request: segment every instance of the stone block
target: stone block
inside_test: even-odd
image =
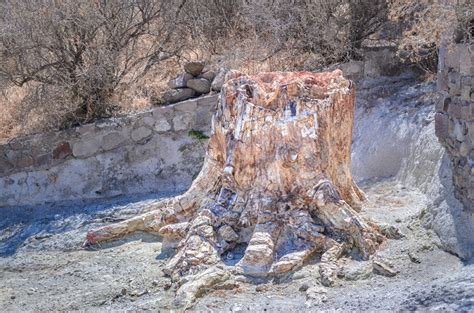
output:
[[[174,106],[175,110],[182,112],[190,112],[190,113],[196,110],[197,106],[197,101],[196,99],[193,99],[185,101],[179,103]]]
[[[187,130],[191,128],[190,125],[192,120],[192,116],[189,114],[179,114],[173,118],[173,122],[174,130],[177,131]]]
[[[148,138],[152,135],[152,131],[150,128],[144,127],[140,127],[135,129],[131,132],[131,137],[133,141],[138,142]]]
[[[53,159],[64,159],[71,155],[72,155],[72,150],[70,146],[69,142],[61,142],[53,149],[52,153]]]
[[[437,85],[437,90],[440,91],[448,91],[448,78],[447,71],[443,70],[444,71],[440,71],[437,75],[436,83]]]
[[[210,95],[202,97],[197,99],[197,103],[198,107],[207,107],[212,111],[214,111],[217,106],[217,103],[219,96],[218,94],[213,94],[215,95]]]
[[[113,132],[106,135],[102,138],[102,144],[101,146],[104,151],[106,151],[114,149],[118,147],[126,141],[127,139],[122,133],[118,132]]]
[[[174,103],[186,100],[195,96],[197,94],[196,93],[193,89],[189,88],[183,88],[181,89],[175,89],[169,90],[163,93],[161,97],[163,103]]]
[[[153,126],[155,122],[155,119],[151,116],[146,116],[141,119],[141,123],[144,125],[146,125],[150,127],[154,127]]]
[[[168,87],[172,89],[182,88],[186,87],[186,84],[188,80],[193,78],[194,77],[190,74],[188,73],[184,73],[176,76],[175,78],[168,81]]]
[[[352,62],[345,63],[340,66],[340,68],[343,72],[344,76],[354,80],[361,78],[364,76],[364,62],[362,61],[350,61]]]
[[[448,92],[452,95],[456,95],[456,96],[460,95],[461,87],[461,78],[458,72],[451,71],[448,75]]]
[[[192,89],[195,91],[199,94],[205,94],[210,92],[211,88],[211,82],[208,80],[204,78],[196,78],[194,79],[190,79],[187,83],[187,87]]]
[[[469,121],[471,122],[466,122],[466,124],[468,131],[468,137],[472,144],[474,145],[474,121]]]
[[[394,51],[388,47],[384,49],[377,50],[371,51],[367,51],[365,56],[364,69],[364,75],[367,77],[392,76],[396,75],[400,73],[400,67],[398,63],[397,58]]]
[[[451,97],[445,95],[441,97],[440,98],[436,103],[436,104],[435,108],[437,112],[447,112],[449,105],[452,101]]]
[[[160,117],[155,123],[154,127],[155,131],[160,132],[165,132],[171,130],[171,126],[170,124],[165,117]]]
[[[466,76],[461,76],[461,85],[465,85],[472,86],[473,82],[473,77],[468,75],[467,76],[465,75]]]
[[[458,119],[462,117],[462,104],[457,101],[453,101],[449,103],[447,113],[453,118],[454,118]]]
[[[4,158],[0,158],[0,175],[6,174],[7,173],[14,169],[14,164],[13,164],[6,159]]]
[[[470,101],[471,97],[471,87],[468,85],[462,85],[461,90],[461,98],[466,101]]]
[[[16,161],[16,167],[19,168],[26,168],[31,166],[34,164],[34,160],[32,156],[28,155],[20,155],[20,156]]]
[[[185,72],[190,74],[193,76],[197,76],[201,73],[205,66],[205,62],[201,61],[192,61],[184,64],[184,68]]]
[[[24,149],[24,142],[20,139],[22,138],[17,138],[19,139],[14,139],[10,140],[8,144],[9,144],[9,148],[16,151]]]
[[[441,139],[444,139],[449,136],[448,126],[449,124],[449,119],[448,115],[441,113],[436,113],[435,118],[435,132],[437,137]]]
[[[216,76],[216,75],[215,71],[211,70],[210,70],[208,71],[207,71],[198,76],[199,78],[203,78],[208,80],[208,81],[212,82],[213,80]]]
[[[174,112],[173,105],[169,105],[171,106],[165,106],[155,107],[151,112],[154,119],[156,120],[161,117],[164,116],[168,116],[168,115],[173,113]]]
[[[470,149],[470,145],[466,142],[462,142],[460,146],[459,152],[461,156],[466,157],[468,156]]]
[[[454,122],[454,126],[451,135],[451,137],[456,139],[457,141],[462,142],[467,132],[467,128],[466,130],[464,126],[464,123],[461,121],[458,120]]]
[[[470,49],[469,45],[465,44],[466,45],[458,45],[459,53],[460,71],[461,75],[474,75],[474,72],[472,72],[472,68],[474,67],[474,61],[472,60],[472,56],[474,53],[470,51]]]
[[[90,124],[83,125],[81,126],[76,128],[76,130],[80,138],[81,137],[91,135],[93,135],[96,131],[96,123],[92,123]]]
[[[80,141],[74,143],[72,149],[73,155],[77,158],[85,158],[93,155],[100,151],[100,147],[101,145],[99,141],[94,138],[85,138]]]
[[[52,160],[52,155],[48,153],[44,154],[42,154],[35,157],[34,159],[35,166],[41,166],[50,165]]]
[[[211,87],[211,88],[213,91],[217,91],[219,92],[223,85],[225,81],[225,77],[229,69],[225,68],[220,68],[218,71],[216,76],[212,82]]]
[[[459,56],[459,49],[456,44],[448,47],[448,50],[446,54],[445,61],[445,69],[452,69],[456,72],[460,71],[459,70],[460,61]]]

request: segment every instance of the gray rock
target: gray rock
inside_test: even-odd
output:
[[[184,88],[186,87],[186,84],[188,80],[193,78],[193,76],[191,74],[187,73],[184,73],[177,75],[175,78],[168,81],[168,87],[173,89]]]
[[[146,116],[142,118],[141,121],[142,124],[152,127],[154,125],[155,121],[155,119],[151,116]]]
[[[213,81],[212,80],[211,89],[214,91],[220,91],[225,81],[225,77],[229,69],[223,67],[219,69]]]
[[[83,158],[91,156],[98,152],[100,149],[100,143],[97,141],[92,139],[86,138],[84,138],[84,140],[74,143],[73,146],[72,150],[74,157],[81,158]]]
[[[328,301],[327,294],[327,289],[321,286],[314,286],[306,290],[306,300],[305,304],[307,308],[317,305],[321,305],[323,302],[327,302]]]
[[[310,287],[308,283],[304,283],[299,287],[299,291],[302,292],[306,292]]]
[[[196,92],[192,89],[188,88],[183,88],[181,89],[177,89],[169,90],[163,93],[162,97],[163,103],[175,103],[177,102],[186,100],[195,96]]]
[[[12,170],[13,170],[14,166],[11,162],[5,159],[0,157],[0,176],[7,173]]]
[[[394,226],[387,223],[377,223],[383,235],[390,239],[399,239],[403,237],[405,237],[404,236],[397,227]]]
[[[165,118],[164,117],[157,120],[154,126],[155,130],[155,131],[160,132],[165,132],[171,130],[171,126]]]
[[[188,87],[192,89],[198,93],[201,94],[209,93],[211,88],[211,84],[208,79],[202,78],[195,78],[197,79],[192,79],[188,80],[187,84],[187,88]]]
[[[177,131],[183,130],[187,130],[190,126],[191,120],[192,122],[192,117],[188,114],[182,114],[175,116],[173,119],[174,130]]]
[[[392,265],[387,262],[384,261],[379,259],[377,261],[377,259],[373,261],[373,268],[375,273],[383,276],[392,277],[397,275],[397,271],[394,269]]]
[[[136,142],[140,141],[147,138],[152,135],[152,130],[146,127],[140,127],[138,128],[133,130],[131,134],[131,138]]]
[[[195,113],[198,106],[198,99],[192,99],[190,100],[184,101],[179,104],[179,106],[176,106],[175,109],[177,112],[177,114],[180,114],[182,112]]]
[[[205,72],[200,75],[199,74],[199,78],[204,78],[212,82],[216,76],[216,73],[212,70],[210,70]]]
[[[28,155],[23,155],[23,154],[16,160],[16,164],[18,168],[24,168],[32,166],[34,164],[34,160],[32,156]]]
[[[202,61],[192,61],[184,64],[184,70],[188,73],[194,76],[198,76],[202,71],[204,69],[205,63]]]
[[[348,265],[344,267],[343,271],[345,279],[354,281],[357,280],[362,280],[370,278],[372,274],[373,270],[372,263],[369,261],[363,261],[359,262],[355,261],[351,261]]]
[[[231,226],[227,225],[223,225],[223,226],[219,228],[218,233],[222,238],[228,242],[231,242],[235,241],[239,239],[239,235],[235,232]]]
[[[121,133],[117,132],[113,132],[106,135],[102,138],[102,147],[105,151],[110,150],[116,148],[122,144],[126,139]]]
[[[409,253],[408,251],[408,254],[410,261],[414,263],[419,263],[417,264],[421,263],[421,260],[419,256],[414,252],[410,251]]]

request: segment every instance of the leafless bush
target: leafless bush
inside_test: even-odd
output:
[[[437,70],[439,45],[441,41],[442,36],[456,36],[455,40],[459,42],[473,42],[474,32],[474,2],[471,0],[460,0],[436,3],[432,3],[429,1],[418,1],[398,0],[395,13],[400,24],[404,23],[405,29],[400,38],[398,49],[398,54],[401,59],[409,64],[414,65],[429,74],[435,74]]]
[[[361,59],[361,43],[380,29],[387,17],[389,4],[388,0],[335,0],[331,1],[321,0],[243,0],[239,1],[219,0],[208,1],[196,0],[186,4],[185,14],[190,14],[186,20],[193,38],[196,39],[195,46],[200,46],[207,50],[211,50],[213,54],[224,54],[230,50],[234,55],[241,46],[249,51],[254,42],[258,49],[258,54],[255,48],[249,53],[258,61],[265,61],[279,53],[304,55],[309,53],[319,57],[314,61],[319,65],[325,65],[350,59]]]
[[[458,42],[462,42],[472,44],[474,44],[474,0],[461,0],[456,7],[456,14],[458,25],[455,35],[455,40]]]
[[[112,1],[108,0],[85,1],[67,0],[58,1],[52,0],[29,1],[5,0],[0,3],[0,75],[19,87],[32,82],[37,84],[30,95],[24,99],[24,109],[50,111],[52,103],[59,111],[54,114],[53,122],[65,126],[89,121],[99,117],[109,116],[113,111],[115,106],[110,100],[115,90],[126,77],[136,77],[142,75],[155,64],[176,54],[181,48],[179,41],[175,37],[173,23],[185,1],[133,0]]]
[[[126,112],[149,105],[148,99],[166,86],[166,80],[180,69],[180,61],[191,59],[205,59],[213,66],[223,65],[252,73],[271,70],[313,70],[335,63],[363,59],[364,45],[374,40],[387,39],[400,42],[398,54],[403,61],[431,73],[436,71],[438,45],[441,34],[457,20],[461,33],[458,39],[464,42],[472,42],[473,35],[472,0],[456,0],[457,6],[445,4],[454,1],[410,0],[80,0],[0,0],[0,90],[5,96],[0,95],[0,137],[3,128],[12,134],[19,129],[18,125],[3,127],[3,121],[12,120],[16,123],[27,120],[21,133],[68,127],[120,112]],[[16,92],[22,96],[11,96]]]

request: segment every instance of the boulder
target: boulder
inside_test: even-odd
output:
[[[194,77],[190,74],[188,73],[183,73],[176,76],[176,77],[168,81],[168,87],[173,89],[184,88],[186,87],[186,84],[188,80],[193,78]]]
[[[188,88],[183,88],[181,89],[175,89],[169,90],[163,93],[162,95],[162,99],[161,99],[164,104],[176,103],[177,102],[186,100],[195,96],[196,92],[192,89]]]
[[[211,82],[213,81],[216,76],[216,73],[212,70],[210,70],[205,72],[200,75],[199,74],[199,78],[203,78],[209,80]]]
[[[202,71],[204,69],[205,63],[202,61],[192,61],[184,64],[184,70],[188,73],[194,76],[198,76]]]
[[[210,91],[211,85],[210,81],[204,78],[194,78],[196,79],[192,79],[188,80],[187,85],[187,87],[192,89],[198,93],[201,94],[209,93]]]
[[[344,278],[347,280],[355,281],[356,280],[362,280],[367,279],[371,277],[373,272],[373,266],[371,261],[357,261],[351,260],[343,269]]]
[[[222,67],[218,70],[218,71],[215,77],[212,82],[211,87],[212,90],[215,91],[220,91],[225,81],[225,77],[229,69]]]

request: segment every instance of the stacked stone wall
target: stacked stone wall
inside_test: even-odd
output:
[[[206,143],[203,135],[209,134],[211,127],[211,118],[218,96],[214,94],[178,103],[170,106],[158,107],[146,112],[120,118],[107,119],[91,124],[63,131],[35,135],[15,139],[0,145],[0,206],[12,206],[57,201],[118,196],[116,195],[155,192],[176,192],[186,189],[200,170],[204,157]]]
[[[453,165],[453,180],[455,196],[461,201],[466,209],[474,212],[474,46],[466,44],[443,44],[440,50],[440,62],[438,80],[438,88],[441,94],[441,99],[437,105],[437,112],[435,118],[435,127],[436,133],[441,143],[446,149]]]

